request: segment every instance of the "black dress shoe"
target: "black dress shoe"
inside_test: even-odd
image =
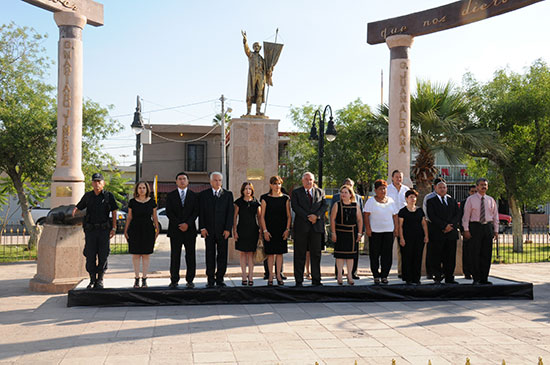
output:
[[[320,286],[322,286],[324,285],[320,282],[314,282],[313,281],[312,286],[316,287]]]
[[[191,289],[195,288],[195,284],[192,282],[188,282],[187,284],[186,282],[186,287],[190,289]]]
[[[213,283],[207,283],[206,288],[214,288],[215,286],[215,284]]]
[[[354,280],[358,280],[361,278],[357,275],[353,274],[352,277]]]
[[[171,282],[168,287],[170,289],[177,289],[178,287],[178,283],[172,282]]]
[[[452,281],[445,281],[445,284],[450,285],[457,285],[460,283],[454,280],[450,280]]]
[[[295,285],[295,287],[303,287],[303,283],[301,282],[296,282]]]
[[[216,286],[219,287],[224,287],[228,286],[223,282],[219,282],[221,283],[216,283]]]
[[[388,283],[388,279],[386,278],[381,278],[381,282],[383,285],[387,285]]]
[[[479,281],[474,280],[472,283],[472,285],[479,285],[480,284]]]

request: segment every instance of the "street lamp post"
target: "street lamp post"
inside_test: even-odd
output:
[[[325,133],[324,126],[327,109],[330,111],[330,115],[329,120],[327,125],[326,136],[327,140],[330,142],[334,141],[337,133],[335,129],[333,120],[332,109],[328,104],[325,108],[321,116],[320,109],[315,112],[310,133],[309,140],[318,140],[318,187],[322,189],[323,177],[323,167],[324,145],[324,141]],[[317,116],[319,116],[319,133],[317,133],[315,122]]]
[[[136,110],[134,114],[134,118],[131,127],[136,135],[136,178],[135,180],[136,184],[140,181],[141,171],[140,161],[141,147],[141,134],[144,129],[144,127],[141,112],[141,105],[139,96],[137,96],[137,103]]]

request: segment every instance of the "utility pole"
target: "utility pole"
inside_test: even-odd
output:
[[[225,99],[224,95],[222,94],[220,99],[221,103],[221,116],[220,120],[221,126],[221,172],[223,176],[223,182],[224,182],[223,186],[227,188],[229,186],[225,183],[227,182],[226,154],[225,141],[226,143],[225,128],[225,113],[226,113],[224,105]]]

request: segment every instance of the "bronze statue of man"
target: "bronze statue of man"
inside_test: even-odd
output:
[[[249,60],[249,64],[247,90],[246,102],[247,104],[247,115],[251,114],[252,103],[256,103],[256,116],[264,115],[260,111],[262,102],[265,102],[265,84],[272,86],[272,72],[273,68],[268,68],[264,59],[259,52],[261,50],[261,46],[257,41],[253,45],[253,52],[250,51],[247,41],[246,32],[242,31],[244,50]]]

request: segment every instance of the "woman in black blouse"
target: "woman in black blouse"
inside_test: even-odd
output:
[[[242,285],[253,286],[254,254],[256,250],[260,232],[258,221],[260,214],[260,204],[254,196],[254,188],[252,183],[248,182],[244,182],[240,188],[241,196],[234,203],[234,215],[233,236],[235,240],[235,246],[236,250],[240,251],[240,262],[242,274]],[[248,265],[248,274],[245,272]]]
[[[423,209],[415,206],[418,194],[413,188],[405,193],[406,201],[407,205],[400,210],[398,214],[399,220],[400,249],[402,257],[402,278],[408,284],[420,285],[422,257],[425,243],[428,243],[428,230],[426,220],[424,214]]]
[[[154,244],[159,232],[157,213],[157,205],[154,199],[150,197],[150,189],[147,182],[141,181],[136,184],[134,191],[134,198],[130,200],[128,207],[128,211],[124,234],[128,242],[129,248],[129,253],[132,254],[132,260],[135,273],[135,279],[134,288],[140,288],[139,282],[140,262],[142,260],[142,269],[141,288],[147,287],[147,277],[149,265],[149,257],[153,252]]]

